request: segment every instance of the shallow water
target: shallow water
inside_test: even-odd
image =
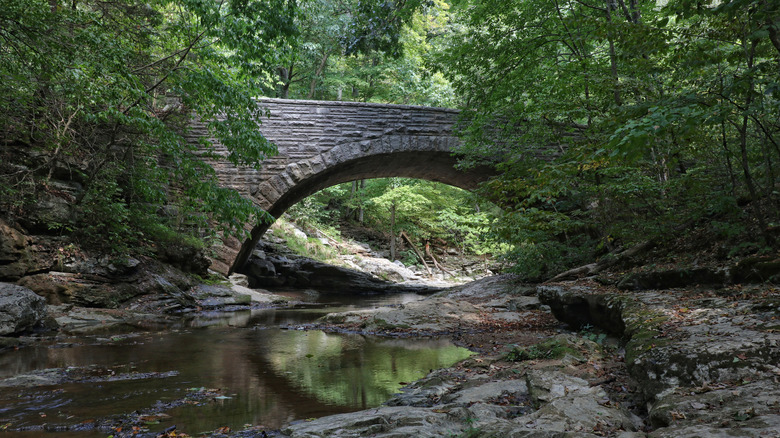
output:
[[[80,382],[30,388],[0,388],[0,432],[0,436],[106,437],[106,433],[93,430],[80,432],[15,432],[11,430],[38,425],[86,425],[113,415],[128,414],[137,410],[154,412],[156,407],[170,417],[150,418],[152,432],[177,424],[177,430],[193,435],[227,426],[237,431],[248,425],[274,429],[292,421],[363,409],[380,405],[398,391],[402,384],[421,378],[431,370],[448,366],[471,354],[445,340],[429,339],[391,339],[353,334],[330,334],[315,330],[299,330],[298,325],[312,321],[327,312],[407,302],[421,297],[411,294],[386,296],[350,297],[321,296],[316,298],[324,307],[282,310],[260,310],[198,316],[189,321],[190,328],[172,331],[58,338],[47,343],[0,354],[0,379],[55,368]],[[193,401],[169,410],[165,404],[208,391],[207,403]]]

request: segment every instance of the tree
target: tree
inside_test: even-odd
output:
[[[172,224],[171,218],[158,216],[162,204],[176,204],[182,212],[199,211],[223,226],[224,231],[239,232],[247,220],[261,220],[265,214],[235,192],[217,187],[213,170],[201,161],[184,138],[191,115],[208,121],[209,134],[228,147],[231,163],[255,166],[275,148],[260,135],[255,126],[261,115],[253,99],[267,86],[268,73],[276,63],[277,51],[296,30],[293,19],[297,11],[295,0],[153,0],[148,2],[77,0],[63,4],[55,0],[0,0],[0,77],[0,116],[6,153],[13,148],[31,158],[31,165],[20,169],[5,167],[0,175],[3,206],[22,215],[29,206],[29,195],[45,189],[55,170],[66,166],[83,187],[73,201],[77,214],[68,228],[76,228],[84,240],[106,241],[99,236],[109,236],[110,245],[124,250],[128,239],[158,230],[157,222]],[[195,216],[197,223],[183,224],[179,231],[195,232],[206,229],[206,216]]]
[[[780,152],[776,147],[778,111],[777,101],[778,53],[773,37],[777,29],[777,4],[767,1],[725,1],[708,8],[694,1],[670,1],[665,8],[657,8],[655,2],[558,0],[472,1],[459,2],[459,29],[440,61],[469,110],[461,126],[466,139],[464,164],[499,157],[502,174],[483,192],[504,208],[505,215],[492,234],[496,240],[512,244],[521,267],[538,278],[646,239],[662,239],[689,224],[716,217],[736,225],[744,221],[736,207],[741,197],[751,204],[750,215],[768,248],[774,245],[768,225],[778,216],[776,165]]]
[[[279,67],[279,84],[277,96],[284,98],[296,98],[338,100],[352,100],[444,106],[453,106],[453,96],[447,81],[428,64],[427,57],[435,48],[434,40],[446,25],[448,5],[443,0],[427,1],[372,1],[308,0],[302,4],[299,26],[302,30],[300,36],[293,41]]]

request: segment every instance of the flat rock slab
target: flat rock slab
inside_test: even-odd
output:
[[[376,328],[396,328],[400,327],[433,332],[445,332],[457,329],[459,325],[479,322],[481,308],[470,303],[457,301],[447,298],[436,297],[420,301],[411,302],[395,307],[383,307],[369,310],[327,314],[323,321],[341,324],[359,323],[369,329]]]
[[[524,379],[497,380],[459,388],[440,382],[446,394],[439,403],[429,407],[387,406],[346,414],[330,416],[310,421],[293,423],[281,430],[284,435],[297,438],[330,437],[431,437],[454,436],[546,437],[568,436],[585,437],[605,436],[600,432],[634,433],[637,419],[619,408],[608,406],[602,402],[606,395],[601,388],[589,386],[586,381],[564,374],[557,370],[538,370]],[[534,392],[552,395],[545,402],[538,398],[539,409],[529,408],[532,412],[519,416],[514,413],[515,408],[499,402],[506,397],[532,398]]]

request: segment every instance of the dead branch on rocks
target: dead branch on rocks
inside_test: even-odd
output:
[[[561,273],[550,279],[546,282],[553,282],[574,279],[586,276],[594,275],[609,267],[613,266],[642,252],[653,247],[654,243],[651,241],[645,241],[626,250],[620,252],[616,254],[603,257],[597,262],[578,267]]]
[[[425,268],[429,276],[431,276],[432,272],[426,262],[422,254],[415,246],[407,234],[403,231],[401,231],[401,236],[409,245],[414,252]]]

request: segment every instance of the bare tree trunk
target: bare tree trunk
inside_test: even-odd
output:
[[[293,66],[292,65],[289,69],[284,67],[280,67],[277,69],[279,77],[281,83],[279,87],[278,94],[279,98],[285,99],[289,99],[289,88],[291,84],[291,78]]]
[[[400,233],[403,240],[404,238],[425,268],[429,276],[433,275],[432,274],[431,270],[428,265],[422,253],[416,248],[414,244],[406,233],[403,231]]]
[[[741,162],[746,184],[748,188],[752,202],[757,200],[757,194],[749,166],[747,147],[747,143],[749,123],[749,116],[747,112],[752,103],[753,97],[753,80],[751,78],[747,96],[745,102],[745,112],[739,132],[739,137],[741,157]],[[746,61],[748,70],[752,69],[756,43],[755,39],[747,50],[746,57]]]
[[[625,17],[627,21],[634,24],[638,24],[641,19],[641,12],[638,8],[637,1],[635,0],[629,0],[630,11],[626,5],[624,0],[617,0],[620,6],[624,13]]]
[[[726,134],[726,130],[725,121],[721,121],[721,130],[722,144],[724,151],[727,167],[731,182],[732,187],[731,192],[733,197],[736,193],[737,182],[735,176],[731,159],[731,153],[728,147],[728,143]]]
[[[745,100],[745,112],[739,132],[740,136],[740,147],[742,166],[746,184],[750,194],[751,199],[756,205],[754,206],[757,220],[761,229],[762,234],[766,243],[773,247],[774,243],[774,238],[767,230],[766,222],[763,213],[759,200],[758,195],[750,169],[747,147],[748,130],[750,118],[748,112],[753,100],[754,86],[754,81],[752,76],[749,81],[748,93]],[[746,52],[746,64],[748,70],[752,70],[754,63],[755,50],[758,43],[758,40],[753,40]]]
[[[361,225],[365,224],[364,223],[364,210],[363,205],[361,202],[358,207],[358,220]],[[365,180],[360,180],[359,185],[359,187],[361,190],[365,188]]]
[[[434,264],[434,266],[442,272],[454,277],[454,274],[448,270],[440,263],[438,261],[434,255],[428,244],[426,242],[425,249],[426,254],[430,257]]]
[[[396,258],[396,251],[397,253],[396,244],[395,226],[396,210],[396,206],[394,202],[391,206],[391,216],[390,239],[390,260],[395,262]]]
[[[354,201],[356,196],[357,188],[357,180],[353,180],[351,184],[350,197],[350,199]],[[355,219],[357,215],[357,209],[351,209],[347,211],[346,216],[349,219]]]
[[[775,1],[768,2],[767,0],[763,0],[759,2],[761,7],[766,8],[763,12],[766,14],[766,20],[765,24],[767,25],[768,35],[770,41],[780,55],[780,30],[775,23],[776,15],[771,13],[770,9],[774,2]]]
[[[611,72],[613,79],[613,95],[616,106],[622,106],[622,100],[619,88],[619,79],[618,75],[616,53],[614,43],[614,39],[611,32],[613,31],[609,30],[607,36],[609,47],[610,64]],[[612,8],[612,4],[611,0],[606,0],[606,16],[607,22],[611,27],[612,21],[612,17],[611,12]]]
[[[356,199],[358,191],[365,188],[365,180],[353,180],[352,183],[350,195],[350,199],[354,200],[357,204],[356,209],[348,210],[345,217],[350,219],[357,220],[360,224],[364,224],[364,209],[362,203],[357,200]]]
[[[315,97],[316,89],[317,84],[327,64],[328,58],[329,60],[330,53],[325,53],[317,69],[316,69],[315,73],[310,82],[310,90],[308,95],[308,99],[312,99]]]

